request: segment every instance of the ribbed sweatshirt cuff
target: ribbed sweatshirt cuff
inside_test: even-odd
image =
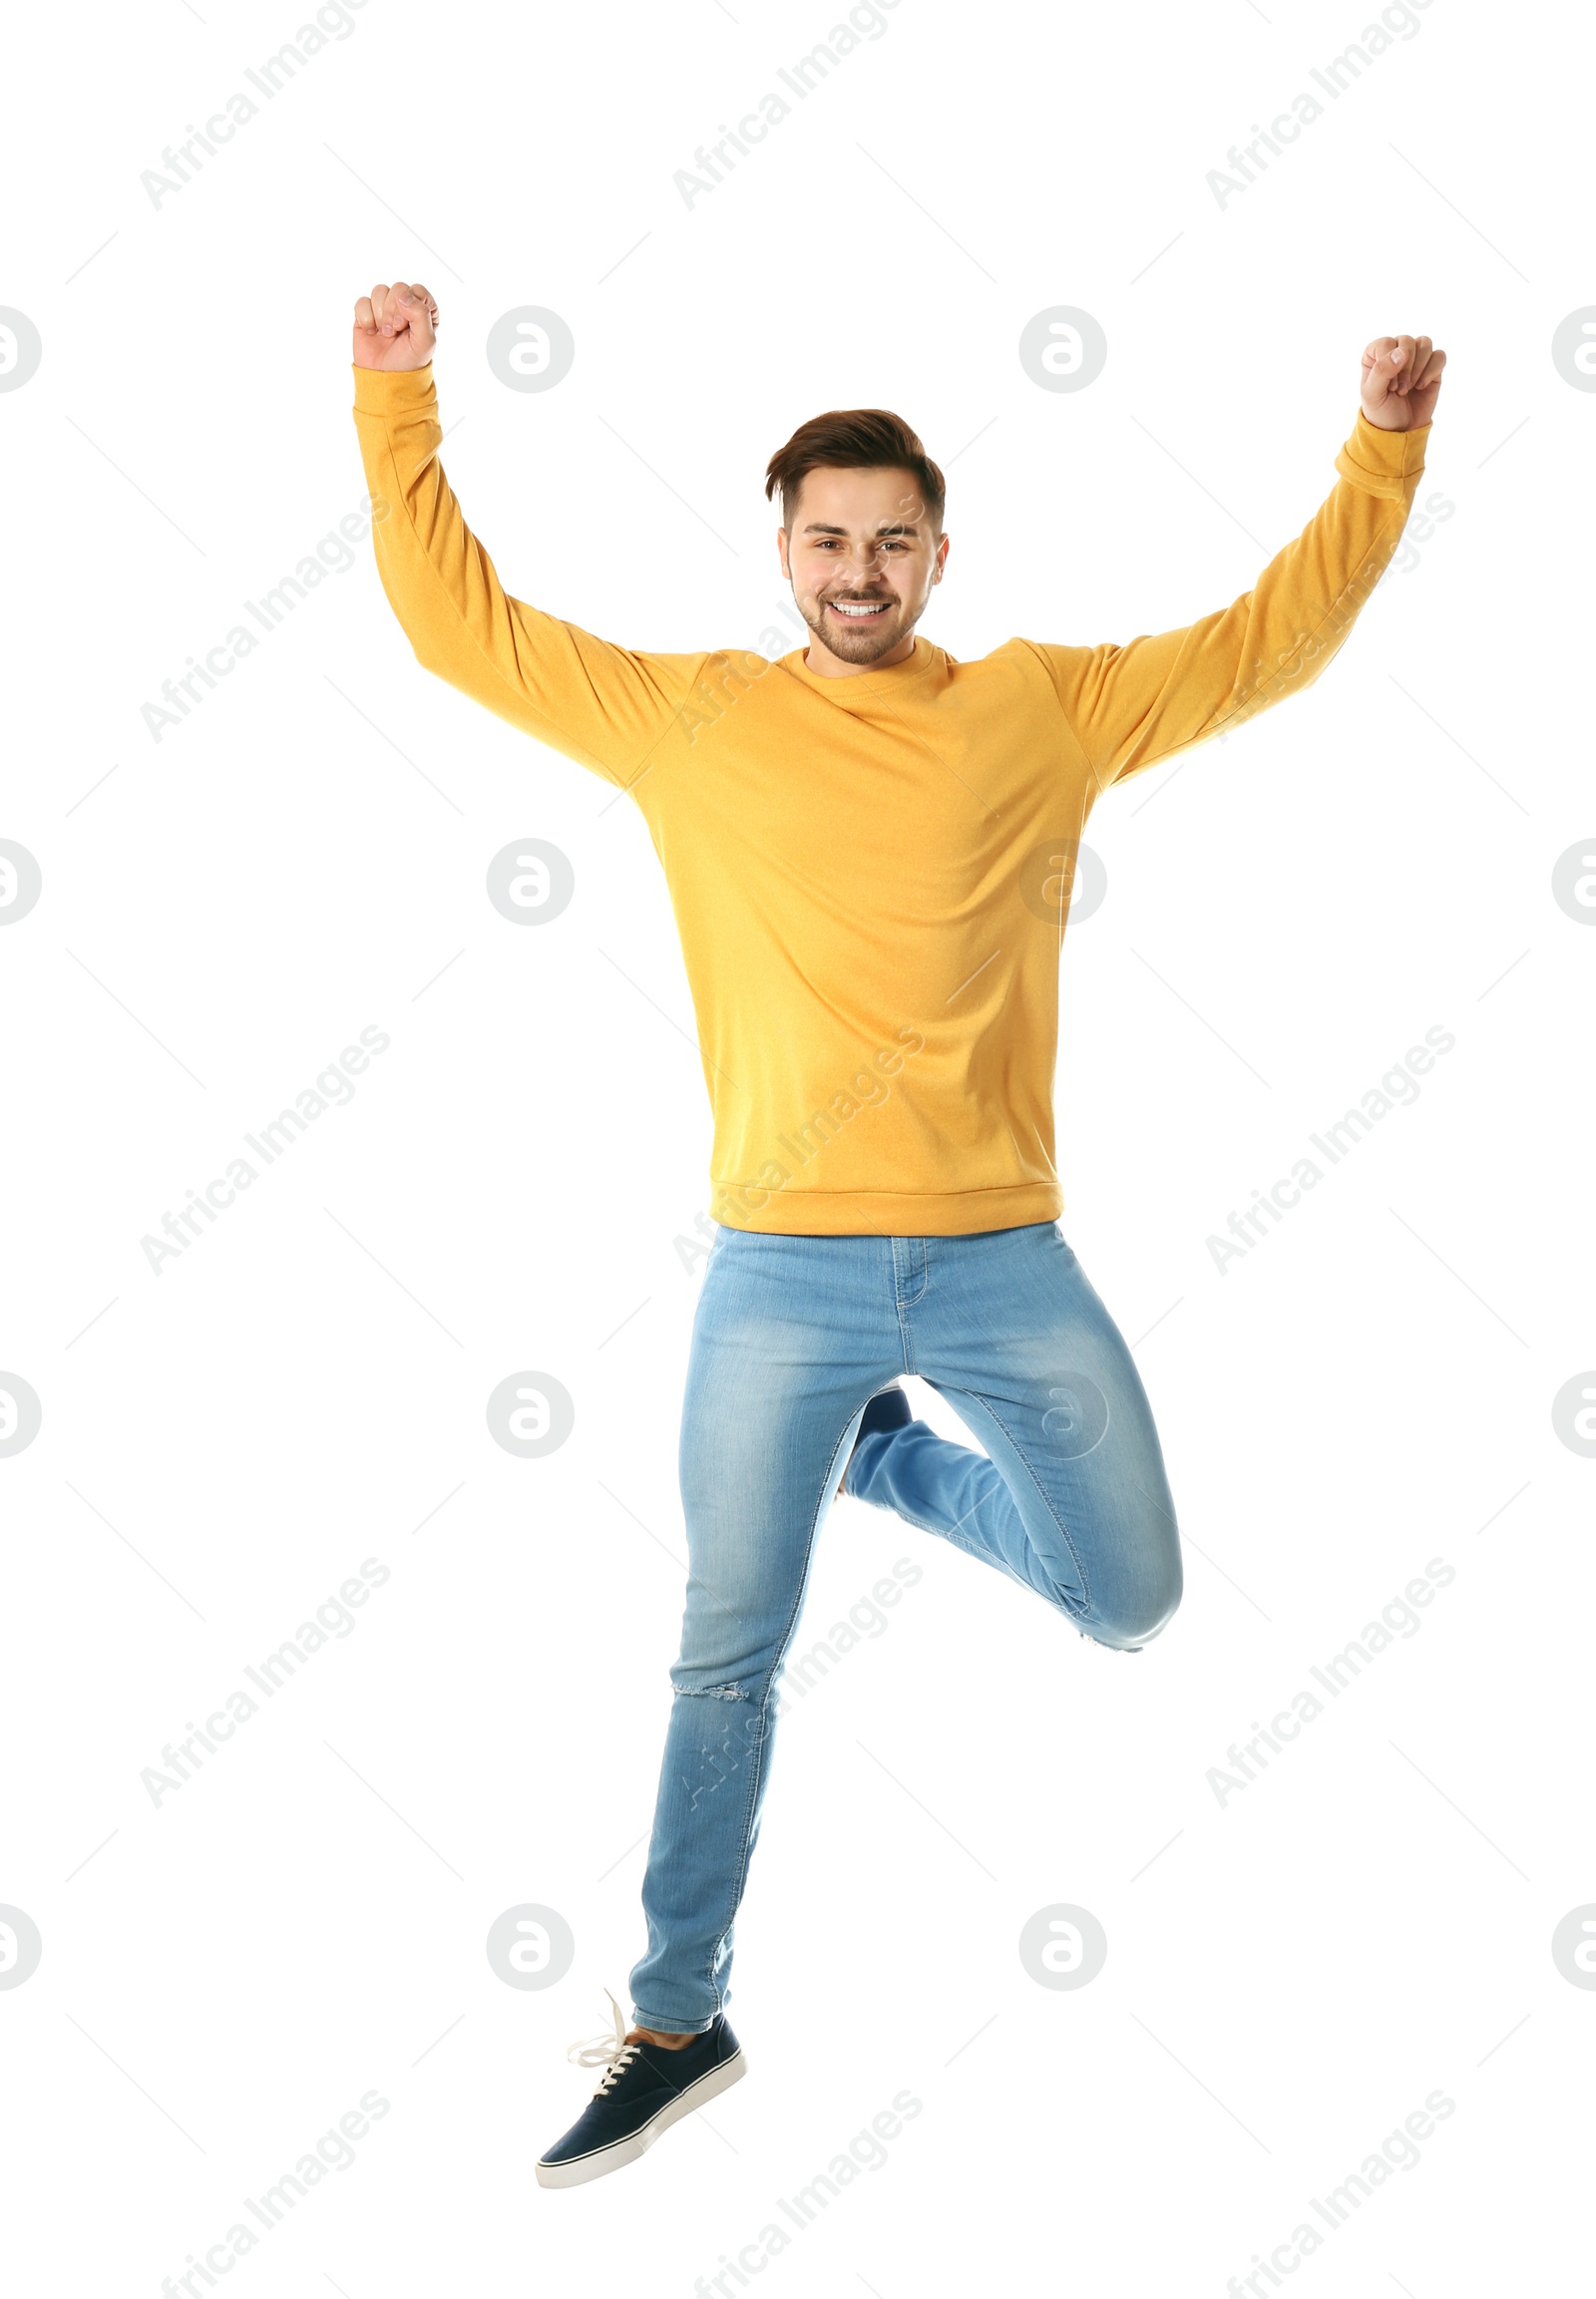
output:
[[[1422,473],[1430,424],[1403,431],[1391,431],[1372,424],[1360,407],[1353,432],[1335,460],[1340,476],[1362,492],[1390,500],[1402,501],[1408,492],[1408,483]]]
[[[436,398],[433,366],[430,360],[420,368],[408,371],[386,371],[353,365],[355,392],[353,411],[357,414],[388,415],[425,409]]]

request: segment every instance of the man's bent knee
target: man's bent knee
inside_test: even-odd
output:
[[[1126,1592],[1124,1597],[1106,1605],[1094,1604],[1085,1616],[1077,1616],[1077,1626],[1090,1638],[1117,1650],[1136,1651],[1160,1634],[1178,1610],[1183,1591],[1178,1573],[1171,1582],[1139,1592]]]

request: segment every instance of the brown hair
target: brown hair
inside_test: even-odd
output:
[[[929,459],[917,434],[898,415],[883,409],[831,410],[804,423],[769,461],[764,493],[769,500],[780,488],[784,518],[796,502],[804,478],[816,468],[904,468],[913,475],[934,533],[941,534],[947,488],[941,469]]]

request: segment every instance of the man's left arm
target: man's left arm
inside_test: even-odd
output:
[[[1339,483],[1301,535],[1273,559],[1249,593],[1187,627],[1092,648],[1037,644],[1099,790],[1234,726],[1313,682],[1338,648],[1396,551],[1416,490],[1445,357],[1425,336],[1377,339],[1364,353],[1360,409],[1353,433],[1336,459]]]

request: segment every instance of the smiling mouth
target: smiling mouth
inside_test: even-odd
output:
[[[871,601],[844,601],[830,600],[826,603],[832,612],[847,621],[862,623],[885,616],[891,609],[895,602],[891,600]]]

